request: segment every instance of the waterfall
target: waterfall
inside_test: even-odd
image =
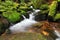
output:
[[[41,10],[36,9],[35,11],[34,9],[34,12],[30,14],[29,15],[29,19],[30,19],[34,20],[35,16],[33,15],[37,13]]]
[[[23,15],[22,15],[25,20],[27,18]]]
[[[56,40],[60,40],[60,33],[56,30],[55,29],[55,34],[59,37],[57,38],[56,39]]]
[[[54,33],[59,37],[57,38],[56,39],[56,40],[60,40],[60,32],[58,31],[59,30],[54,27]]]
[[[60,40],[60,38],[55,39],[58,40]]]
[[[29,18],[27,18],[23,15],[22,15],[24,19],[25,20],[23,20],[20,22],[12,26],[10,26],[9,31],[10,29],[11,33],[16,33],[23,32],[27,32],[27,29],[31,27],[31,25],[35,24],[36,23],[38,22],[34,20],[34,16],[35,18],[34,14],[38,13],[40,10],[35,10],[35,11],[30,14],[29,13]]]

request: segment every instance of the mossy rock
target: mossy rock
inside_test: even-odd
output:
[[[14,34],[10,35],[5,35],[0,37],[0,40],[6,40],[4,39],[11,40],[46,40],[45,36],[44,38],[40,33],[18,33],[20,34],[16,34],[12,35]]]
[[[7,20],[3,18],[0,18],[0,35],[4,33],[5,32],[8,27],[9,29],[9,24]]]
[[[39,14],[35,16],[35,20],[38,21],[42,21],[47,19],[47,13],[45,14],[46,13],[42,14],[44,13],[40,14]]]

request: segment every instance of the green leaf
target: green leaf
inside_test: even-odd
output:
[[[56,16],[54,18],[55,21],[59,19],[60,19],[60,13],[56,14]]]
[[[47,15],[54,17],[55,13],[56,13],[57,1],[53,1],[51,5],[49,7],[49,14]]]

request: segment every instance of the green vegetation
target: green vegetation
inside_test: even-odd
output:
[[[8,19],[9,21],[13,23],[22,19],[20,19],[21,17],[19,16],[23,15],[26,15],[26,12],[28,8],[28,5],[26,3],[22,3],[20,4],[13,1],[8,0],[4,2],[0,2],[0,11],[4,17]]]
[[[48,13],[49,16],[54,17],[55,13],[56,13],[57,1],[53,1],[51,5],[49,7],[49,15]]]
[[[55,21],[59,19],[60,19],[60,13],[56,14],[56,15],[54,19]]]
[[[34,8],[39,8],[42,3],[42,0],[31,0],[32,4],[33,4]]]
[[[0,0],[0,13],[2,16],[3,19],[2,20],[0,19],[0,35],[2,32],[5,32],[6,30],[9,27],[8,24],[5,23],[5,21],[1,21],[4,20],[4,18],[7,19],[9,21],[9,23],[16,23],[19,22],[23,18],[21,17],[22,15],[27,15],[28,12],[28,10],[29,12],[31,11],[32,12],[32,8],[30,8],[30,6],[33,6],[34,9],[40,9],[41,11],[37,15],[40,15],[38,16],[40,19],[45,19],[48,20],[49,18],[48,17],[51,16],[53,18],[53,21],[56,21],[56,20],[60,19],[60,10],[58,11],[57,7],[58,8],[58,5],[60,5],[59,2],[60,2],[60,0],[57,1],[55,0],[53,1],[53,0],[51,1],[51,3],[49,1],[46,1],[46,0],[29,0],[29,2],[26,3],[25,1],[27,0],[16,0],[16,1],[13,0],[5,0],[5,1]],[[47,40],[41,36],[40,34],[37,34],[35,35],[35,34],[31,34],[29,33],[29,34],[27,34],[24,36],[24,34],[22,35],[21,34],[18,34],[18,35],[13,35],[13,36],[12,35],[11,36],[10,35],[8,36],[9,38],[8,38],[8,40],[18,40],[18,39],[21,39],[21,40]],[[4,38],[1,37],[1,38],[0,38],[1,40],[4,40]],[[19,1],[19,2],[16,2],[16,1]],[[10,37],[12,37],[10,38]],[[1,18],[1,17],[0,17]],[[19,36],[20,35],[20,36]],[[36,35],[37,35],[37,36]],[[10,36],[10,37],[9,37]],[[22,37],[21,36],[22,36]],[[23,37],[24,36],[24,37]],[[26,37],[25,37],[26,36]],[[31,36],[32,36],[32,37]],[[31,37],[31,38],[30,38]]]
[[[40,11],[41,9],[40,13],[46,15],[44,14],[48,14],[49,9],[48,11],[49,7],[49,5],[47,4],[42,4],[40,7]]]
[[[0,12],[11,11],[12,10],[16,10],[19,4],[15,2],[11,1],[6,1],[4,2],[0,2]]]
[[[60,2],[60,0],[57,1]]]
[[[18,12],[14,11],[6,11],[8,12],[3,12],[3,16],[7,18],[9,21],[13,23],[19,20],[20,18],[20,14]]]
[[[40,10],[46,10],[50,7],[49,6],[48,4],[44,4],[40,6]]]
[[[20,18],[19,14],[20,15],[16,10],[19,4],[15,2],[11,1],[4,1],[6,2],[1,2],[0,5],[0,12],[2,12],[2,15],[7,18],[10,22],[15,22],[19,20],[20,19],[19,16]]]

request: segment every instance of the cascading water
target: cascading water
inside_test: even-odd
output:
[[[57,40],[60,40],[60,33],[54,26],[55,31],[54,29],[55,34],[59,37],[55,39]]]
[[[59,37],[57,38],[56,39],[56,40],[60,40],[60,33],[56,30],[55,29],[55,34]]]
[[[32,27],[30,26],[38,22],[34,20],[34,16],[35,18],[34,14],[38,13],[40,10],[34,10],[34,13],[33,11],[30,15],[29,13],[29,18],[27,18],[23,15],[22,15],[24,19],[25,20],[23,20],[20,22],[12,26],[10,26],[9,31],[10,29],[11,33],[16,33],[23,32],[27,32],[27,28]]]

